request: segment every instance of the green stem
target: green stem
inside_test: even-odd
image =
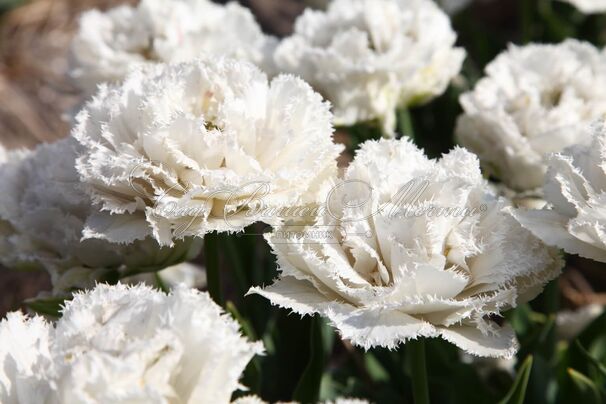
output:
[[[535,0],[519,0],[519,10],[521,23],[522,39],[522,43],[525,44],[533,40],[533,14],[535,4]]]
[[[293,394],[293,399],[302,403],[314,403],[319,401],[321,383],[325,365],[326,354],[323,342],[322,327],[321,321],[317,316],[312,318],[311,324],[310,353],[309,361],[297,385]]]
[[[546,358],[552,358],[557,349],[557,341],[555,329],[556,313],[558,312],[560,300],[560,291],[558,281],[557,279],[547,284],[544,290],[545,313],[547,314],[547,320],[541,332],[540,338],[541,344],[541,350],[544,354]]]
[[[415,136],[414,127],[411,115],[407,108],[403,108],[398,111],[398,129],[402,137],[407,136],[413,140],[415,140]]]
[[[208,290],[209,293],[212,298],[217,304],[222,305],[222,300],[223,300],[221,288],[220,271],[219,264],[218,235],[215,233],[209,233],[205,235],[204,242],[204,256],[206,269]]]
[[[156,284],[157,287],[162,291],[167,294],[170,292],[170,288],[166,286],[166,285],[164,281],[159,274],[159,272],[157,271],[153,273]]]
[[[559,285],[557,279],[547,284],[544,290],[545,308],[546,313],[549,314],[557,313],[559,308],[560,300],[560,292]]]
[[[429,404],[429,395],[425,353],[425,343],[423,339],[413,340],[408,342],[408,351],[410,356],[413,391],[413,395],[415,404]]]
[[[249,253],[246,243],[251,240],[246,239],[247,235],[243,234],[238,235],[234,234],[224,234],[222,240],[222,241],[227,253],[227,260],[229,264],[231,272],[235,277],[239,290],[239,294],[243,296],[248,290],[249,285],[247,277],[246,271],[242,257],[244,255],[246,260],[254,262],[256,260],[251,256],[247,256]]]
[[[370,139],[380,139],[382,136],[382,130],[378,127],[378,123],[375,121],[369,121],[346,127],[341,127],[340,130],[346,132],[350,141],[346,143],[347,150],[353,157],[360,144]]]

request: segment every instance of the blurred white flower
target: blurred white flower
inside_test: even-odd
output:
[[[559,247],[569,253],[606,263],[606,212],[604,208],[606,200],[606,130],[603,124],[593,125],[594,137],[589,145],[573,145],[560,153],[549,155],[548,166],[544,187],[544,196],[549,206],[541,210],[517,210],[512,213],[522,225],[543,240],[546,244]]]
[[[475,0],[437,0],[436,1],[445,12],[450,15],[453,15],[466,8],[470,4]],[[305,5],[308,7],[318,9],[326,9],[332,0],[304,0]],[[486,2],[492,0],[476,0],[474,1],[482,1]]]
[[[515,352],[517,343],[513,331],[508,325],[500,327],[489,318],[536,296],[545,283],[558,275],[562,264],[556,250],[548,248],[503,211],[506,201],[495,197],[482,177],[476,156],[462,149],[455,149],[438,160],[429,160],[413,144],[406,141],[384,140],[364,143],[346,173],[337,198],[330,198],[330,213],[308,226],[282,226],[267,237],[277,258],[281,277],[274,284],[265,288],[252,288],[250,292],[262,295],[272,302],[302,315],[318,313],[328,318],[345,339],[365,348],[380,346],[393,348],[401,342],[422,337],[441,337],[474,355],[510,358]]]
[[[336,125],[347,125],[379,119],[387,136],[394,133],[396,121],[395,112],[397,107],[406,107],[425,102],[444,92],[449,82],[460,70],[465,55],[462,49],[453,47],[456,37],[447,16],[431,0],[336,0],[330,3],[326,12],[308,9],[296,21],[294,34],[280,43],[276,49],[274,60],[278,69],[299,75],[325,96],[332,104]]]
[[[557,152],[568,146],[589,141],[586,128],[594,119],[601,117],[606,113],[606,93],[600,90],[606,85],[606,54],[590,44],[571,39],[557,45],[543,45],[533,44],[521,47],[512,45],[486,67],[487,76],[479,81],[473,91],[462,95],[460,101],[465,113],[458,120],[456,134],[459,142],[479,156],[485,170],[516,191],[532,190],[541,186],[546,168],[544,157],[546,153]]]
[[[35,404],[43,402],[41,397],[47,397],[50,392],[50,387],[44,377],[43,372],[49,365],[51,361],[50,347],[51,331],[50,327],[44,318],[37,316],[29,319],[20,312],[7,313],[7,317],[0,322],[0,401],[4,404]]]
[[[593,303],[579,308],[575,310],[564,310],[557,313],[556,320],[556,334],[559,339],[572,341],[589,325],[604,312],[604,308],[602,305]]]
[[[161,62],[177,62],[188,61],[203,56],[227,56],[250,61],[271,73],[273,69],[270,63],[273,50],[277,42],[275,38],[264,35],[251,12],[235,2],[219,5],[207,0],[143,0],[135,7],[123,5],[105,12],[94,10],[84,13],[81,18],[79,29],[72,42],[71,56],[72,74],[77,84],[86,92],[93,93],[99,83],[121,81],[135,65],[151,65]]]
[[[234,401],[233,400],[233,404],[267,404],[265,401],[256,396],[255,396],[247,395],[249,396],[244,396],[239,398]]]
[[[115,245],[103,240],[81,240],[86,218],[93,212],[92,201],[82,188],[75,166],[78,144],[73,138],[66,138],[51,144],[41,144],[33,151],[17,150],[6,152],[6,161],[0,165],[0,261],[6,268],[38,268],[48,270],[56,293],[68,291],[72,288],[84,288],[92,285],[113,271],[118,271],[122,274],[163,268],[188,258],[190,253],[197,253],[199,241],[185,240],[173,249],[162,248],[152,239],[142,240],[130,245]]]
[[[513,190],[502,183],[489,182],[489,184],[495,192],[498,195],[510,200],[515,207],[525,208],[540,209],[547,204],[543,198],[542,191],[539,189],[518,192]]]
[[[11,153],[27,153],[27,151],[22,149],[16,149],[11,152],[0,145],[0,164],[5,163],[8,159]]]
[[[461,351],[460,356],[462,362],[473,366],[483,380],[488,381],[493,377],[495,372],[504,372],[508,374],[513,378],[516,372],[515,366],[517,362],[517,358],[495,358],[474,356]]]
[[[279,76],[269,84],[265,75],[251,64],[231,59],[213,62],[196,62],[160,67],[153,72],[133,72],[119,88],[103,88],[77,117],[78,124],[73,132],[86,150],[78,162],[78,169],[84,182],[88,183],[94,200],[111,214],[93,215],[88,223],[85,235],[117,242],[128,242],[151,235],[163,245],[171,245],[173,241],[189,235],[200,236],[212,231],[237,231],[258,220],[266,208],[288,206],[315,201],[317,189],[337,173],[336,159],[343,148],[332,142],[331,116],[328,104],[303,81],[291,76]]]
[[[238,380],[247,364],[255,354],[264,353],[261,342],[251,343],[240,335],[238,323],[223,312],[207,294],[179,286],[169,295],[141,285],[135,287],[98,285],[93,291],[76,294],[73,301],[67,302],[62,317],[53,328],[39,317],[27,318],[19,313],[12,313],[0,323],[0,403],[40,404],[42,396],[46,403],[165,403],[169,402],[192,403],[229,403],[233,392],[241,387]],[[38,396],[30,387],[45,393]]]
[[[437,0],[437,2],[444,11],[449,15],[453,15],[466,8],[474,0]]]
[[[180,285],[184,285],[189,288],[204,289],[207,285],[206,272],[204,268],[195,264],[187,262],[183,262],[154,273],[144,273],[121,279],[121,283],[133,285],[140,283],[144,283],[151,286],[162,286],[170,290]]]
[[[582,12],[586,14],[595,14],[602,13],[606,12],[606,0],[560,0],[568,3],[572,5]]]

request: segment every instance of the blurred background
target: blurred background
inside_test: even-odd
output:
[[[70,130],[65,113],[76,108],[81,97],[67,76],[69,43],[77,24],[78,16],[87,9],[96,8],[103,10],[125,3],[137,3],[132,0],[0,0],[0,140],[6,148],[31,147],[40,142],[51,141],[67,135]],[[460,93],[470,88],[481,75],[484,66],[510,43],[523,44],[531,41],[542,42],[559,42],[568,37],[584,39],[602,47],[606,42],[606,17],[602,15],[583,15],[565,2],[549,0],[442,0],[442,6],[451,13],[453,25],[459,36],[458,42],[468,53],[463,72],[444,95],[428,105],[412,111],[415,132],[419,134],[420,142],[430,156],[438,156],[453,146],[452,136],[455,120],[461,110],[456,101]],[[600,264],[582,262],[568,269],[560,284],[566,304],[574,307],[592,302],[605,303],[606,273]],[[251,9],[266,32],[282,37],[292,32],[294,20],[307,7],[323,7],[328,0],[241,0],[242,4]],[[0,271],[0,315],[18,308],[23,299],[35,296],[40,291],[48,288],[49,284],[45,274]],[[347,141],[343,134],[337,134],[339,140]]]

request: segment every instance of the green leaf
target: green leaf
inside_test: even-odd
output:
[[[526,391],[528,384],[531,372],[533,360],[533,356],[528,356],[519,369],[516,378],[512,387],[508,393],[505,398],[500,401],[499,404],[523,404],[526,395]]]
[[[425,348],[425,342],[423,338],[416,340],[411,340],[407,342],[407,347],[406,354],[410,357],[413,394],[415,404],[426,404],[430,403],[429,396],[428,379],[427,370]]]
[[[160,272],[154,272],[154,277],[156,284],[157,287],[162,291],[167,294],[170,292],[170,288],[169,288],[161,277],[159,273]]]
[[[551,0],[540,0],[538,3],[538,12],[539,16],[543,21],[542,27],[544,31],[544,35],[551,41],[558,42],[570,37],[577,37],[575,28],[573,23],[567,19],[560,17],[553,9]]]
[[[464,363],[461,359],[460,350],[453,345],[443,340],[437,339],[425,339],[430,393],[432,402],[488,404],[493,404],[506,394],[513,382],[513,378],[503,370],[476,362],[472,363]],[[464,389],[460,386],[474,386],[474,389]],[[409,365],[407,372],[409,375],[411,370]],[[407,387],[407,393],[411,391],[411,387]],[[405,361],[409,361],[410,357],[406,356]]]
[[[598,388],[593,381],[586,376],[579,372],[573,369],[569,368],[567,372],[569,376],[572,381],[576,391],[575,398],[581,403],[585,404],[602,403],[601,395]]]
[[[523,358],[529,355],[538,355],[543,356],[546,360],[551,360],[556,352],[555,315],[551,314],[547,315],[533,311],[528,304],[524,304],[506,313],[506,317],[516,333],[521,345],[518,357]]]
[[[0,0],[0,14],[10,10],[19,6],[25,3],[25,0]]]
[[[211,233],[207,233],[204,238],[204,257],[207,276],[208,293],[217,304],[222,305],[223,300],[220,275],[219,260],[219,244],[218,240],[219,236],[216,232]]]
[[[233,302],[229,301],[226,304],[226,310],[237,320],[241,327],[242,332],[251,340],[256,340],[257,338],[256,334],[249,320],[242,316]]]
[[[242,296],[246,294],[250,285],[247,279],[247,272],[242,259],[242,253],[246,251],[246,246],[247,242],[245,234],[222,234],[220,240],[225,252],[226,252],[225,257],[230,270],[230,273],[234,275],[239,291],[239,295]],[[254,262],[256,260],[251,255],[250,259]]]
[[[518,336],[522,337],[529,333],[532,326],[532,311],[528,304],[520,304],[515,309],[508,311],[505,315],[508,321]]]
[[[366,354],[371,354],[380,364],[386,371],[389,374],[391,387],[401,395],[406,394],[411,391],[409,380],[410,372],[404,373],[404,367],[400,364],[402,350],[398,351],[391,351],[385,348],[379,348],[375,347]]]
[[[384,381],[388,381],[390,376],[385,368],[371,352],[367,352],[364,356],[365,367],[369,375],[374,382]]]
[[[261,388],[262,382],[262,369],[259,357],[254,357],[250,362],[246,368],[242,380],[247,387],[256,389],[257,391]],[[257,336],[249,320],[242,316],[233,302],[227,300],[226,305],[226,309],[236,320],[240,325],[241,330],[250,341],[257,341]]]
[[[323,402],[333,399],[338,396],[338,385],[335,381],[330,373],[325,373],[322,378],[321,382],[321,386],[319,400]]]
[[[66,296],[58,296],[60,297],[55,297],[36,299],[25,300],[25,305],[30,309],[39,314],[40,314],[57,318],[61,317],[61,311],[65,301],[71,299]]]
[[[586,348],[589,353],[597,360],[601,363],[606,364],[606,335],[602,335],[593,341],[591,345]]]
[[[547,359],[541,355],[533,355],[533,359],[531,373],[532,376],[529,380],[525,396],[525,402],[530,403],[541,402],[550,403],[554,403],[559,387],[556,380],[557,374],[556,370],[554,366],[555,361]]]
[[[336,128],[337,131],[341,131],[347,133],[348,142],[344,143],[348,152],[353,156],[361,143],[371,139],[380,139],[382,136],[382,129],[377,119],[373,121],[361,122],[351,126],[345,126]]]
[[[293,400],[300,402],[304,404],[309,403],[315,403],[319,401],[322,378],[326,362],[326,354],[323,343],[324,339],[322,331],[322,324],[321,319],[316,316],[312,320],[310,342],[310,354],[309,361],[298,383],[293,396]]]
[[[556,344],[557,340],[556,335],[556,318],[555,314],[549,314],[545,323],[539,332],[535,349],[537,354],[541,354],[544,358],[549,359],[553,357],[556,352]]]
[[[603,335],[603,332],[606,327],[606,311],[598,317],[589,325],[578,335],[578,339],[581,345],[585,347],[591,346],[594,340]]]
[[[401,137],[408,137],[414,141],[415,139],[415,134],[413,122],[412,117],[408,109],[409,108],[402,108],[397,111],[397,116],[398,132]]]
[[[582,346],[578,340],[577,340],[573,343],[575,344],[577,349],[581,354],[589,363],[593,365],[596,370],[604,377],[606,377],[606,367],[595,358]]]
[[[115,284],[119,279],[145,273],[151,273],[160,271],[174,265],[194,259],[199,255],[204,243],[202,239],[194,237],[176,241],[173,247],[148,248],[130,256],[125,256],[124,269],[118,267],[112,268],[115,270],[120,269],[119,274],[116,270],[117,279],[110,279],[111,284]],[[147,257],[142,260],[143,256]]]

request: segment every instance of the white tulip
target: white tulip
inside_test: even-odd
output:
[[[50,365],[51,361],[50,347],[51,329],[48,323],[41,317],[28,318],[20,312],[7,313],[7,317],[0,322],[0,401],[4,404],[31,404],[46,403],[40,398],[47,397],[51,390],[43,373]]]
[[[335,124],[347,126],[366,121],[379,120],[386,135],[393,135],[396,122],[395,108],[423,103],[443,93],[451,80],[460,70],[465,55],[462,49],[453,47],[456,37],[447,16],[431,0],[335,0],[330,3],[327,11],[307,10],[296,20],[295,33],[281,42],[276,49],[274,60],[279,70],[300,75],[332,103],[335,116]]]
[[[131,245],[116,245],[103,240],[81,240],[87,218],[95,211],[90,198],[83,190],[75,166],[75,159],[81,149],[75,139],[68,138],[49,144],[41,144],[33,151],[19,150],[5,152],[6,160],[0,166],[0,262],[7,268],[31,268],[45,269],[50,273],[55,293],[62,293],[71,289],[89,287],[112,271],[118,271],[123,274],[144,270],[160,269],[188,258],[190,253],[196,253],[199,242],[185,240],[173,249],[162,248],[152,239],[141,240]],[[128,227],[122,227],[122,231],[129,231]]]
[[[39,317],[27,318],[19,313],[11,313],[0,324],[0,402],[8,404],[67,403],[166,403],[170,402],[193,403],[229,403],[234,391],[242,388],[238,381],[245,367],[254,355],[264,353],[261,342],[250,343],[240,334],[238,323],[222,311],[207,294],[183,287],[177,287],[168,295],[142,285],[134,287],[98,285],[93,291],[75,294],[73,301],[66,302],[62,317],[53,327]]]
[[[212,231],[236,232],[261,219],[265,208],[290,206],[315,201],[317,190],[337,172],[336,159],[343,148],[333,143],[330,108],[303,80],[289,76],[279,76],[269,83],[265,75],[251,64],[231,59],[211,62],[197,62],[159,67],[152,72],[133,72],[119,88],[103,88],[79,115],[74,134],[83,145],[84,153],[78,161],[78,169],[94,200],[110,213],[92,216],[85,232],[86,237],[102,238],[117,242],[128,242],[151,235],[162,245],[172,245],[173,241],[190,235],[201,236]]]
[[[606,263],[606,212],[604,208],[606,201],[606,128],[600,123],[593,127],[594,136],[590,145],[576,145],[565,149],[560,153],[550,155],[544,187],[544,196],[549,205],[541,210],[517,210],[512,213],[521,224],[549,245],[556,246],[571,254],[577,254],[583,257]]]
[[[234,2],[222,6],[207,0],[142,0],[136,7],[123,5],[105,12],[94,10],[82,14],[78,31],[73,39],[71,53],[72,75],[79,86],[88,93],[93,93],[100,83],[121,81],[134,66],[151,65],[158,63],[189,61],[202,56],[227,56],[249,61],[258,65],[269,72],[273,71],[270,61],[273,50],[277,42],[275,38],[264,35],[250,10]]]
[[[497,198],[482,176],[477,158],[463,149],[455,149],[438,160],[429,160],[413,144],[403,140],[366,141],[361,147],[329,203],[328,214],[317,218],[315,223],[305,226],[282,226],[267,237],[277,258],[281,276],[273,285],[263,288],[252,288],[250,292],[262,295],[276,305],[290,309],[302,315],[317,313],[327,317],[344,338],[367,349],[376,346],[392,348],[405,341],[422,337],[441,337],[474,355],[510,358],[516,351],[517,343],[512,329],[507,325],[499,326],[489,318],[538,295],[545,283],[558,276],[562,263],[556,251],[547,247],[502,210],[507,205],[504,199]]]
[[[586,128],[594,119],[601,117],[606,113],[606,94],[600,90],[606,83],[606,54],[590,44],[570,39],[558,45],[533,44],[520,47],[512,45],[486,67],[486,77],[480,80],[473,91],[462,95],[460,101],[465,113],[459,118],[456,130],[458,142],[478,155],[485,170],[516,191],[528,191],[541,187],[546,169],[544,156],[548,153],[560,151],[568,146],[589,141]]]

